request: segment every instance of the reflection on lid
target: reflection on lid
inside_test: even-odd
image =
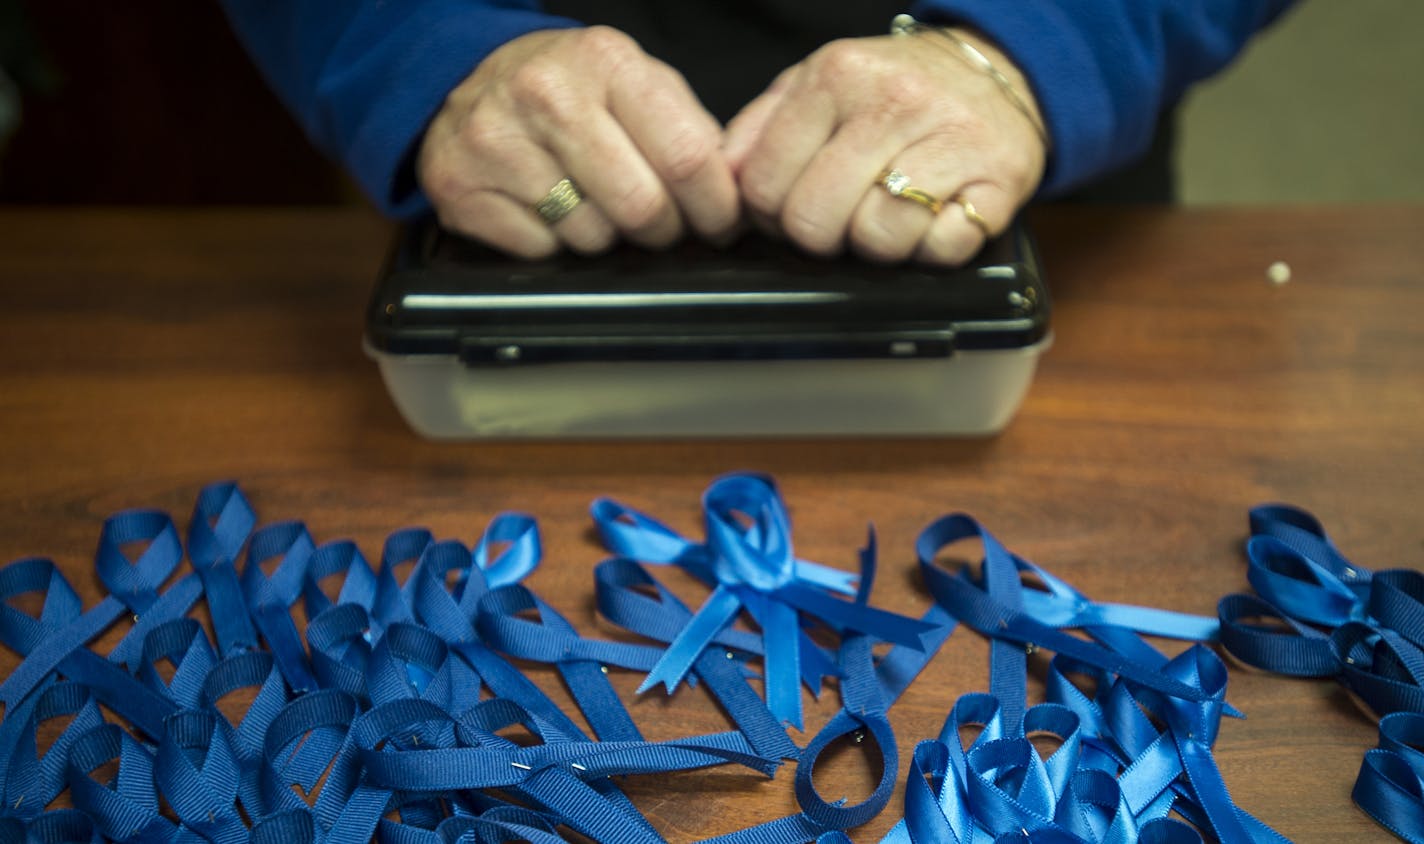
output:
[[[546,309],[580,307],[662,307],[728,305],[776,305],[821,303],[845,301],[848,297],[846,293],[830,291],[773,291],[671,292],[486,294],[408,294],[401,299],[404,307],[412,309],[451,309],[474,310],[501,309]]]

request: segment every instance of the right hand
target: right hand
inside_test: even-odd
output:
[[[599,26],[579,29],[535,31],[510,41],[493,52],[449,95],[424,136],[417,161],[417,175],[443,226],[523,258],[543,258],[565,247],[581,253],[598,253],[621,237],[650,248],[666,248],[682,236],[685,224],[710,241],[728,238],[739,224],[740,200],[733,175],[720,149],[722,130],[677,71],[643,52],[633,39],[618,30]],[[532,208],[562,178],[572,178],[584,198],[566,217],[550,225]]]

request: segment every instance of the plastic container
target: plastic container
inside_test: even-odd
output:
[[[664,254],[624,248],[596,258],[564,257],[533,263],[506,258],[426,224],[404,229],[372,299],[365,341],[398,408],[416,432],[431,438],[660,437],[854,435],[980,435],[996,433],[1012,419],[1031,382],[1038,356],[1049,345],[1049,300],[1031,240],[1019,225],[987,246],[971,265],[955,270],[812,259],[777,243],[751,237],[722,252],[692,242]]]

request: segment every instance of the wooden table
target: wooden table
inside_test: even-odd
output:
[[[496,512],[521,508],[541,518],[547,558],[530,584],[588,634],[616,635],[592,610],[590,570],[602,557],[586,512],[591,499],[607,493],[699,536],[699,493],[720,472],[752,468],[776,475],[795,519],[797,551],[806,558],[850,568],[869,520],[878,527],[883,563],[875,603],[917,613],[929,603],[913,567],[912,540],[931,519],[956,509],[973,513],[1012,548],[1098,598],[1211,615],[1220,596],[1246,588],[1242,548],[1247,508],[1266,499],[1295,502],[1319,514],[1346,553],[1368,568],[1419,566],[1424,546],[1424,207],[1237,210],[1044,210],[1035,218],[1056,300],[1056,341],[1017,420],[997,439],[567,443],[426,443],[409,433],[360,347],[363,307],[389,232],[385,223],[355,210],[126,211],[5,209],[0,221],[0,561],[38,553],[58,560],[92,603],[100,590],[89,564],[102,518],[123,507],[162,507],[184,524],[200,486],[218,478],[238,479],[265,520],[303,518],[318,540],[352,537],[374,558],[386,533],[414,523],[471,543]],[[1288,680],[1233,668],[1229,696],[1250,718],[1224,723],[1215,752],[1237,802],[1296,841],[1386,840],[1348,795],[1376,727],[1334,682]],[[669,840],[689,840],[794,812],[789,769],[772,782],[728,771],[630,783],[630,793]],[[986,645],[977,634],[960,629],[893,711],[903,774],[914,740],[934,736],[957,695],[987,687]],[[670,701],[649,695],[632,706],[651,738],[727,728],[700,691],[683,691]],[[816,779],[823,793],[863,797],[871,781],[852,751],[824,763]],[[903,812],[898,794],[880,817],[853,836],[875,842]],[[837,708],[834,690],[809,709],[808,738]],[[1280,287],[1267,282],[1268,264],[1288,261],[1294,278]],[[616,679],[628,702],[638,678],[621,672]]]

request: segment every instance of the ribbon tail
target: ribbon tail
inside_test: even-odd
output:
[[[799,584],[791,584],[777,590],[777,595],[797,608],[824,620],[835,627],[865,634],[880,640],[924,650],[927,638],[937,632],[937,625],[860,604],[839,600]]]
[[[637,690],[639,695],[662,682],[670,695],[687,674],[700,654],[735,616],[742,606],[740,599],[728,587],[718,586],[704,604],[664,652]]]
[[[812,562],[798,559],[796,563],[796,578],[837,593],[853,596],[857,594],[859,576],[853,573],[843,571]]]
[[[766,600],[758,596],[748,602],[748,608],[762,630],[765,649],[765,677],[767,705],[775,717],[799,730],[803,728],[801,699],[800,638],[801,633],[795,608],[776,600]]]
[[[803,631],[799,631],[800,653],[799,670],[803,682],[811,692],[814,698],[819,699],[823,688],[822,680],[826,677],[838,677],[841,673],[834,659],[829,655]]]
[[[1254,840],[1246,830],[1217,767],[1211,756],[1210,749],[1195,740],[1179,736],[1178,745],[1184,771],[1219,841],[1249,841]]]

